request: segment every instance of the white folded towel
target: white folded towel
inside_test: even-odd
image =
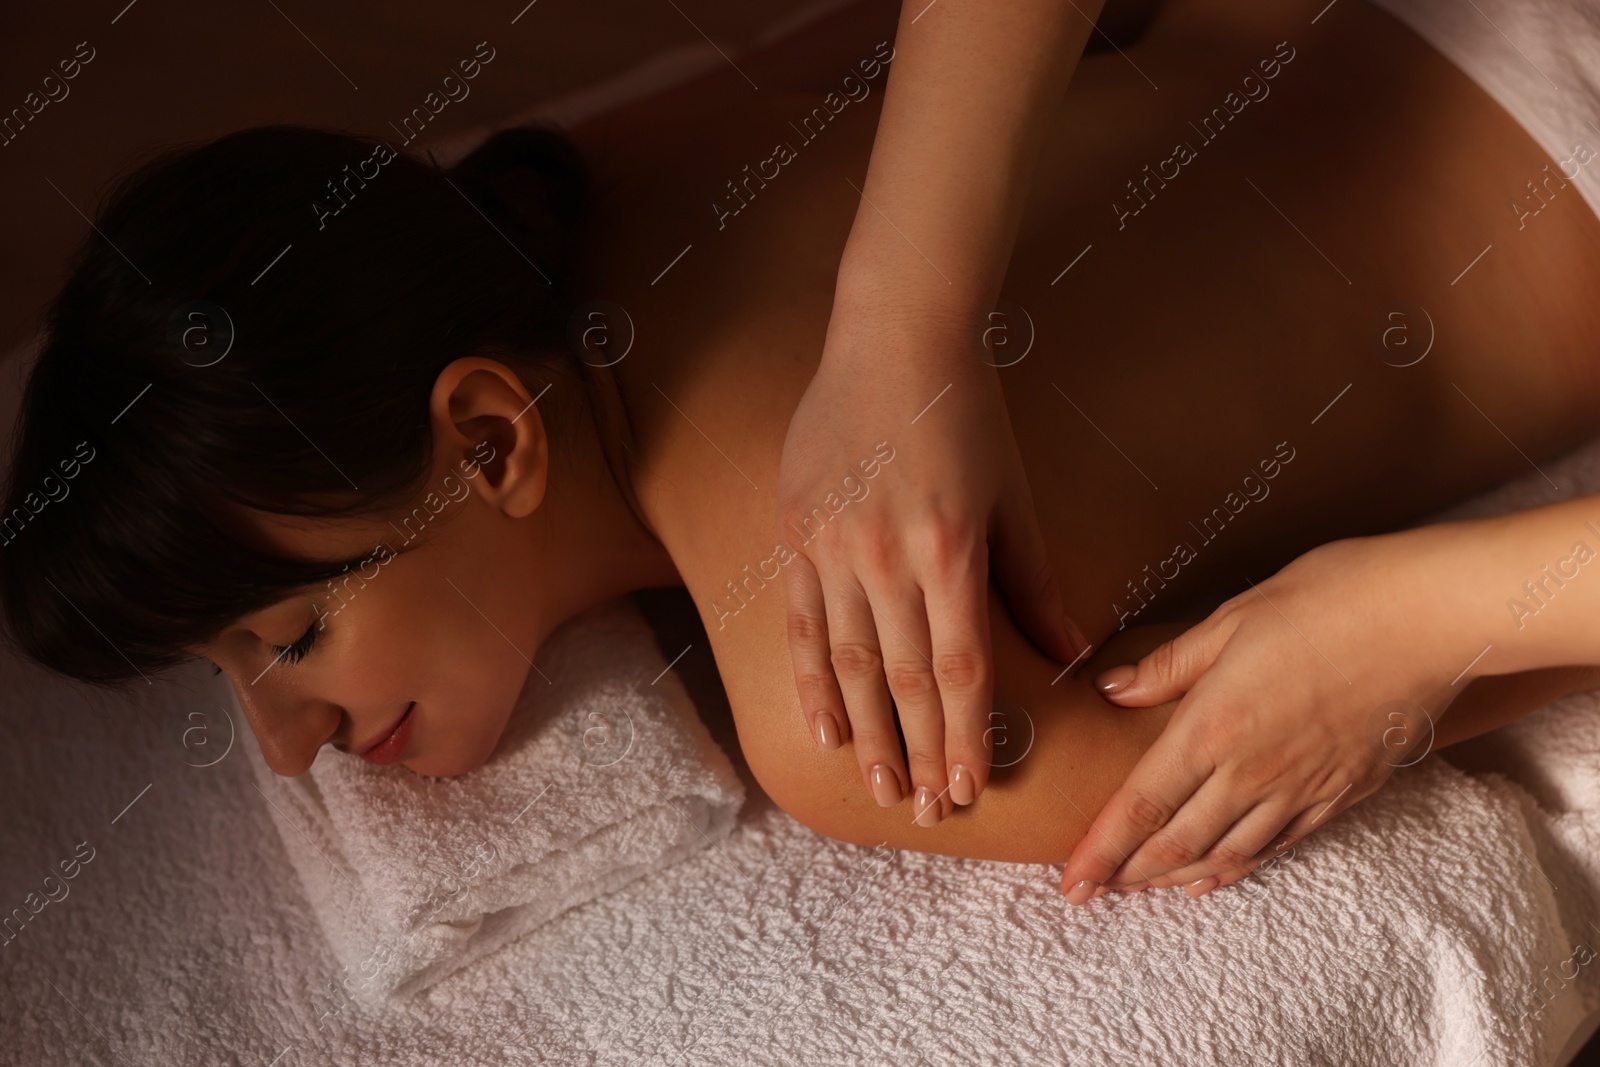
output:
[[[330,748],[323,749],[306,775],[278,777],[266,765],[256,744],[244,746],[314,911],[344,970],[334,1003],[404,1000],[555,916],[727,837],[745,794],[727,758],[707,733],[682,685],[659,653],[652,630],[632,601],[623,597],[565,622],[545,641],[495,753],[482,767],[453,778],[424,778],[399,765],[376,766]]]

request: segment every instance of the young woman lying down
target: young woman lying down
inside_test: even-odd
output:
[[[1252,841],[1250,814],[1222,847],[1234,876],[1376,789],[1396,763],[1382,725],[1396,703],[1435,748],[1487,731],[1563,693],[1600,684],[1584,628],[1600,615],[1600,580],[1580,578],[1600,508],[1582,499],[1500,518],[1389,532],[1592,437],[1600,410],[1600,223],[1577,194],[1553,197],[1520,232],[1505,197],[1555,162],[1506,111],[1408,28],[1361,0],[1313,22],[1324,0],[1180,0],[1163,6],[1136,41],[1082,59],[1035,175],[998,315],[973,327],[973,357],[996,363],[1052,564],[1094,656],[1071,666],[1039,652],[990,592],[996,714],[979,796],[946,780],[944,764],[888,727],[819,745],[792,674],[782,579],[797,542],[836,535],[943,425],[938,395],[909,395],[787,541],[773,538],[774,493],[787,424],[814,371],[881,99],[868,72],[892,60],[893,5],[860,3],[829,17],[822,32],[747,57],[765,73],[760,93],[730,91],[743,75],[729,66],[561,133],[510,129],[447,170],[379,141],[289,126],[248,130],[158,157],[114,190],[55,304],[28,387],[3,520],[0,578],[9,628],[26,654],[72,677],[114,685],[202,656],[228,675],[267,761],[280,775],[303,773],[324,744],[435,777],[467,773],[491,756],[540,643],[565,618],[634,589],[684,585],[703,620],[750,768],[772,799],[810,828],[849,841],[1013,861],[1062,863],[1114,794],[1150,825],[1151,839],[1105,886],[1179,885],[1197,858],[1171,812],[1119,789],[1183,702],[1231,701],[1230,729],[1193,731],[1191,753],[1217,773],[1264,786],[1308,759],[1321,769],[1291,798],[1259,809],[1285,833]],[[839,675],[892,672],[909,693],[935,686],[926,631],[877,656],[834,640]],[[1278,731],[1275,758],[1229,759],[1262,730]],[[939,544],[884,544],[883,551],[938,553]],[[1267,709],[1304,709],[1288,732]]]

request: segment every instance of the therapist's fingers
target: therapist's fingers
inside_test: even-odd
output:
[[[1143,755],[1125,781],[1110,798],[1070,857],[1063,872],[1062,887],[1070,904],[1082,904],[1119,869],[1147,838],[1161,830],[1216,769],[1214,764],[1188,743],[1188,731],[1181,728],[1181,704],[1166,730]]]
[[[1186,892],[1197,897],[1215,888],[1230,884],[1255,871],[1265,871],[1286,862],[1292,858],[1299,843],[1310,833],[1380,788],[1386,777],[1375,776],[1356,783],[1348,783],[1333,796],[1320,797],[1285,824],[1282,830],[1241,869],[1200,879],[1199,885],[1184,882]],[[1334,782],[1325,787],[1325,792],[1334,790],[1339,784]]]
[[[1213,615],[1158,646],[1132,665],[1121,665],[1102,672],[1095,678],[1095,685],[1106,699],[1124,707],[1146,707],[1180,698],[1198,681],[1213,664],[1233,631],[1233,626],[1221,622]]]
[[[981,542],[949,562],[931,562],[924,583],[935,681],[943,711],[942,734],[950,801],[958,806],[972,803],[987,785],[991,756],[989,717],[993,704],[993,670],[988,608],[987,560]]]
[[[939,688],[931,655],[928,620],[922,591],[912,582],[879,587],[869,582],[865,592],[871,597],[883,658],[882,674],[894,699],[909,766],[913,822],[924,827],[936,826],[951,810],[944,749],[945,731]]]
[[[1208,876],[1183,885],[1184,892],[1192,898],[1199,898],[1214,889],[1231,884],[1253,874],[1256,868],[1252,866],[1238,869],[1218,875]]]
[[[1286,829],[1246,865],[1238,869],[1214,876],[1217,882],[1215,887],[1208,885],[1204,879],[1199,887],[1186,886],[1186,890],[1192,896],[1204,895],[1209,889],[1228,885],[1254,873],[1260,872],[1264,875],[1271,873],[1273,869],[1294,859],[1298,845],[1302,839],[1305,831],[1295,832]]]
[[[1080,662],[1090,646],[1081,629],[1067,616],[1053,567],[1046,550],[1025,474],[1021,472],[1018,458],[1019,474],[1001,494],[996,506],[990,560],[996,581],[1019,627],[1045,652],[1064,664]]]
[[[1184,891],[1193,898],[1201,897],[1213,889],[1227,886],[1258,872],[1263,876],[1270,874],[1276,868],[1292,860],[1295,856],[1297,846],[1305,831],[1293,833],[1287,829],[1276,837],[1270,844],[1243,866],[1223,873],[1203,877],[1183,884]]]
[[[837,749],[850,735],[849,721],[843,697],[830,660],[830,643],[823,589],[815,568],[807,557],[798,553],[784,568],[788,641],[799,700],[812,738],[822,749]]]
[[[1253,799],[1241,793],[1236,784],[1223,773],[1213,773],[1181,806],[1163,826],[1137,845],[1115,872],[1103,882],[1115,888],[1144,881],[1158,888],[1174,884],[1169,875],[1200,860],[1256,804]],[[1259,850],[1259,844],[1235,857],[1224,869],[1230,869],[1246,862]],[[1280,822],[1263,840],[1282,827]]]
[[[846,571],[827,571],[821,574],[825,595],[833,671],[844,698],[857,755],[869,794],[882,806],[894,806],[909,794],[910,783],[894,723],[894,711],[884,673],[884,657],[874,613],[866,593]]]
[[[1282,838],[1284,828],[1303,809],[1303,803],[1287,797],[1277,797],[1253,803],[1245,800],[1242,812],[1220,831],[1213,831],[1198,819],[1175,832],[1190,835],[1189,840],[1203,843],[1209,834],[1212,840],[1198,846],[1190,861],[1162,872],[1157,871],[1158,863],[1146,867],[1152,885],[1157,888],[1179,885],[1189,886],[1200,879],[1250,867],[1271,843]],[[1237,784],[1227,785],[1225,777],[1220,774],[1212,777],[1170,825],[1176,829],[1189,809],[1215,792],[1237,791]],[[1219,814],[1215,826],[1226,816]]]

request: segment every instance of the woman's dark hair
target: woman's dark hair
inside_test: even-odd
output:
[[[116,184],[50,309],[44,339],[25,390],[0,520],[0,601],[11,636],[26,655],[67,676],[107,685],[177,664],[240,617],[340,574],[360,561],[282,559],[241,543],[216,521],[228,504],[285,514],[329,516],[378,513],[418,495],[434,460],[427,402],[439,372],[453,360],[477,354],[506,359],[522,376],[576,382],[582,375],[565,342],[589,175],[574,145],[553,129],[504,130],[448,171],[396,152],[383,142],[309,128],[273,125],[167,151]]]

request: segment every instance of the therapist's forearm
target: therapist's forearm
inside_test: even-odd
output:
[[[1395,536],[1422,536],[1432,539],[1425,583],[1415,594],[1429,599],[1428,614],[1457,635],[1453,643],[1464,655],[1483,655],[1465,670],[1467,678],[1600,663],[1600,495],[1588,495],[1544,506],[1485,519],[1422,528]]]
[[[963,321],[993,310],[1016,237],[1030,181],[1048,127],[1086,45],[1105,0],[909,0],[902,8],[891,69],[860,205],[841,263],[836,296],[841,303],[871,311],[904,311],[918,320]]]

